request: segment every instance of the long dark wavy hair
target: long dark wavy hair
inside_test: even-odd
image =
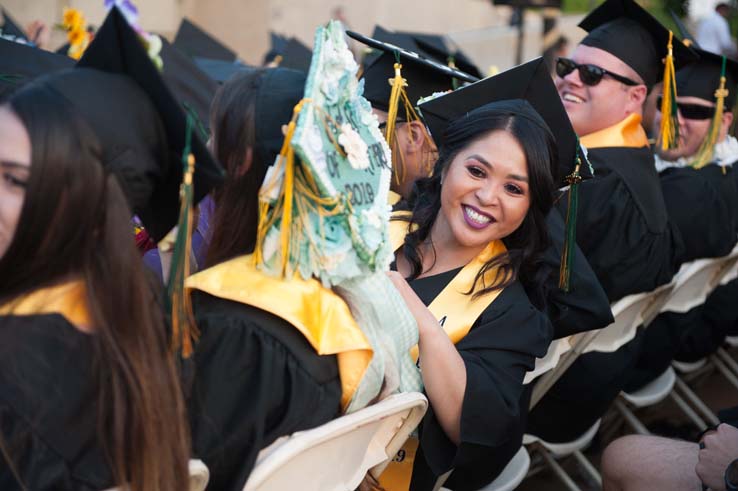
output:
[[[555,190],[551,170],[557,167],[557,156],[554,137],[542,118],[525,103],[521,112],[521,101],[503,101],[485,105],[452,122],[446,130],[432,177],[417,180],[406,208],[412,211],[411,216],[397,219],[408,220],[417,225],[417,229],[406,236],[402,251],[411,266],[410,279],[414,279],[423,273],[421,245],[428,240],[432,228],[441,208],[441,185],[442,177],[455,157],[465,148],[494,131],[506,131],[518,141],[523,149],[527,164],[530,198],[530,207],[521,225],[512,233],[503,239],[507,252],[489,259],[477,274],[469,294],[477,296],[508,286],[517,279],[521,282],[533,303],[539,308],[545,307],[545,279],[548,273],[542,269],[542,255],[550,243],[545,218],[553,204]],[[498,268],[497,273],[489,285],[485,280],[485,274],[494,268]]]
[[[269,69],[259,69],[237,74],[227,81],[218,91],[211,106],[212,147],[216,158],[225,166],[226,176],[224,184],[213,195],[216,207],[212,225],[212,236],[206,257],[206,268],[236,257],[253,252],[256,242],[258,226],[259,191],[269,166],[273,164],[283,142],[282,126],[289,123],[294,105],[298,103],[302,96],[305,77],[301,72],[282,68]],[[252,154],[250,166],[246,171],[243,164],[248,151]]]
[[[157,303],[155,289],[146,276],[132,236],[131,213],[117,179],[103,169],[97,138],[68,102],[54,90],[43,85],[31,84],[12,95],[5,104],[23,123],[31,140],[31,171],[16,231],[6,252],[0,259],[0,304],[14,301],[29,292],[75,279],[82,280],[86,288],[86,300],[93,328],[94,370],[89,374],[95,381],[98,412],[97,424],[101,447],[106,453],[115,482],[142,491],[163,491],[188,488],[189,441],[186,414],[174,361],[169,352],[165,319]]]

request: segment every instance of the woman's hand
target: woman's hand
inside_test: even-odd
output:
[[[417,321],[419,334],[419,356],[421,373],[427,394],[437,419],[449,439],[458,445],[460,441],[460,422],[466,385],[466,370],[464,362],[456,348],[433,314],[424,304],[402,276],[397,272],[392,271],[387,274]]]

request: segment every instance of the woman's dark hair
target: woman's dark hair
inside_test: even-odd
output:
[[[217,92],[211,107],[212,148],[217,159],[224,165],[226,173],[225,184],[214,193],[215,211],[211,226],[212,235],[206,258],[206,266],[209,267],[241,255],[253,252],[255,246],[258,226],[259,192],[268,168],[279,153],[283,138],[282,126],[290,122],[293,108],[302,97],[305,75],[295,70],[278,68],[274,69],[259,69],[237,74],[227,81]],[[249,151],[252,159],[247,171],[243,165]]]
[[[520,101],[503,101],[483,106],[452,122],[446,130],[432,177],[416,181],[408,206],[412,213],[404,218],[419,226],[406,236],[402,252],[411,266],[411,280],[423,273],[420,247],[427,239],[441,207],[441,183],[443,175],[459,152],[471,144],[495,131],[506,131],[518,141],[523,149],[527,164],[530,198],[530,207],[521,225],[511,234],[503,239],[508,252],[490,259],[477,274],[469,294],[479,295],[508,286],[517,279],[521,282],[535,305],[541,309],[545,304],[544,284],[547,273],[541,266],[543,253],[549,244],[546,217],[553,204],[555,190],[551,170],[557,168],[557,154],[554,137],[541,118],[528,106],[521,111]],[[494,268],[500,268],[491,284],[485,284],[485,274]]]
[[[98,140],[89,127],[59,93],[43,85],[31,84],[10,97],[5,104],[21,121],[29,134],[31,143],[31,170],[16,232],[6,252],[0,259],[0,304],[13,301],[32,291],[77,279],[82,280],[86,288],[87,304],[94,333],[92,337],[95,369],[89,375],[95,378],[97,398],[98,416],[100,443],[110,461],[113,477],[118,485],[127,484],[138,491],[160,491],[188,488],[189,443],[186,414],[174,361],[168,350],[167,330],[163,314],[156,301],[156,295],[144,272],[142,262],[133,242],[129,208],[117,179],[102,167]]]

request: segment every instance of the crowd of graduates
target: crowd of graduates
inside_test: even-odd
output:
[[[738,79],[738,61],[700,48],[685,31],[672,33],[632,0],[606,0],[579,24],[588,35],[552,68],[539,58],[484,79],[471,60],[436,36],[376,28],[370,37],[349,30],[314,51],[293,39],[277,38],[262,67],[246,66],[232,51],[186,20],[172,44],[139,28],[131,2],[112,2],[99,30],[57,53],[41,50],[5,14],[0,49],[0,490],[188,490],[188,459],[202,459],[210,473],[209,490],[243,490],[260,452],[281,437],[316,427],[402,390],[422,391],[430,405],[420,425],[382,475],[366,475],[361,490],[477,490],[495,480],[519,450],[525,433],[552,444],[571,442],[594,430],[621,392],[636,392],[659,378],[676,361],[694,362],[715,353],[728,336],[738,335],[738,279],[715,288],[703,303],[684,313],[662,313],[616,351],[582,353],[534,405],[530,401],[537,382],[525,379],[555,341],[606,328],[614,320],[610,305],[630,295],[651,292],[671,282],[685,263],[730,255],[738,242],[738,142],[731,131]],[[605,490],[738,489],[738,416],[727,411],[720,426],[695,443],[646,436],[615,439],[604,452],[602,466]],[[331,153],[299,151],[305,113],[325,116],[318,128]],[[350,118],[336,122],[327,107],[341,86],[357,92]],[[314,157],[330,174],[367,175],[367,183],[329,193]],[[327,61],[322,49],[348,53],[348,41],[367,47],[361,60]],[[356,235],[353,210],[368,204],[386,212],[362,208],[367,225]],[[345,215],[349,239],[324,224]],[[307,243],[294,236],[313,223],[323,224]],[[308,268],[319,267],[344,276],[334,282]],[[369,246],[388,251],[365,260]],[[343,250],[340,261],[328,261],[328,251]],[[351,269],[358,257],[370,266]],[[325,102],[307,95],[323,90]]]

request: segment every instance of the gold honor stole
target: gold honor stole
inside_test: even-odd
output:
[[[498,255],[507,251],[501,239],[492,242],[475,258],[465,266],[461,270],[431,303],[428,307],[454,344],[458,342],[466,336],[474,323],[504,289],[498,289],[476,297],[466,294],[470,290],[477,274],[486,262]],[[410,484],[414,460],[419,442],[416,438],[410,437],[379,478],[380,486],[388,491],[408,491]],[[418,226],[404,220],[391,220],[389,234],[392,247],[396,251],[403,245],[405,236]],[[490,284],[497,274],[497,267],[485,273],[485,283]],[[407,211],[393,212],[392,217],[410,217],[411,213]],[[411,352],[414,360],[418,360],[418,348],[416,345]]]
[[[60,314],[80,330],[86,331],[91,328],[91,319],[87,306],[86,289],[84,284],[80,279],[54,286],[39,289],[21,296],[5,304],[0,306],[0,315],[15,316],[23,316],[53,314]]]
[[[345,411],[373,356],[372,348],[351,314],[350,310],[343,299],[314,279],[304,280],[297,275],[290,279],[273,277],[257,269],[252,255],[244,255],[222,263],[189,277],[184,284],[188,290],[199,290],[214,296],[259,308],[283,319],[300,331],[319,356],[336,354],[342,388],[341,406]]]
[[[580,143],[588,149],[612,147],[620,147],[639,148],[649,146],[648,139],[645,131],[641,125],[641,115],[633,113],[628,116],[618,123],[609,127],[584,136],[580,137]]]
[[[391,207],[392,206],[396,205],[399,201],[401,201],[402,197],[401,195],[395,192],[390,190],[388,193],[388,203]]]

